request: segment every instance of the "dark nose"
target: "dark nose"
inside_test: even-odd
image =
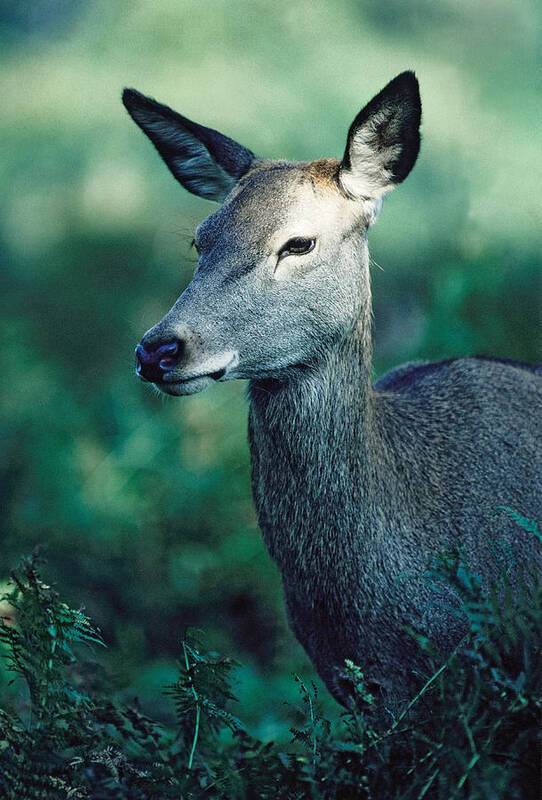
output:
[[[173,370],[179,362],[182,350],[182,344],[179,340],[176,339],[164,342],[145,343],[145,339],[136,347],[135,354],[135,369],[138,376],[147,381],[152,382],[159,382],[163,380],[164,375]]]

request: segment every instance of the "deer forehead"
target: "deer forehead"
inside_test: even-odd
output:
[[[290,237],[316,237],[331,232],[340,233],[343,229],[351,227],[352,223],[359,215],[359,207],[341,193],[337,178],[339,161],[330,158],[312,162],[259,162],[239,181],[222,206],[199,225],[196,232],[196,239],[200,247],[212,247],[220,241],[233,241],[237,246],[258,245],[264,249],[280,247]]]

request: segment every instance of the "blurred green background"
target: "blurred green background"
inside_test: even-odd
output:
[[[100,655],[120,691],[138,695],[145,707],[167,721],[170,709],[159,688],[174,678],[181,637],[188,624],[203,628],[209,645],[244,662],[238,681],[245,714],[260,737],[279,735],[289,711],[277,699],[292,700],[298,692],[290,673],[313,674],[306,657],[286,625],[278,576],[261,543],[250,494],[244,385],[220,384],[199,396],[167,401],[133,378],[133,349],[143,333],[165,313],[189,280],[195,264],[189,245],[194,227],[214,206],[185,192],[172,178],[119,103],[122,86],[130,85],[239,140],[262,156],[301,159],[342,155],[348,126],[362,105],[399,71],[414,68],[420,80],[424,108],[422,153],[411,177],[386,203],[371,237],[375,302],[375,375],[403,360],[483,353],[542,362],[541,276],[542,272],[542,8],[537,0],[311,0],[155,0],[31,0],[3,0],[1,8],[0,200],[2,435],[0,578],[38,542],[47,545],[47,574],[70,604],[83,606],[103,632],[109,648]]]

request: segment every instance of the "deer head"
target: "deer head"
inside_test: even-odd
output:
[[[337,342],[350,335],[370,303],[367,239],[366,233],[380,212],[383,197],[409,174],[418,156],[421,107],[417,80],[411,71],[397,76],[361,110],[350,127],[343,160],[325,159],[309,162],[271,161],[258,158],[249,150],[216,131],[200,125],[132,89],[125,89],[122,100],[135,122],[151,140],[176,179],[191,192],[221,205],[197,227],[194,242],[199,258],[192,281],[165,317],[146,333],[136,351],[136,373],[170,395],[194,394],[215,382],[236,378],[284,380],[319,360]]]

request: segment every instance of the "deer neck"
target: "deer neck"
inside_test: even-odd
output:
[[[375,505],[376,443],[378,436],[375,430],[371,384],[370,305],[360,316],[352,334],[337,345],[311,369],[282,383],[252,381],[249,387],[250,406],[249,433],[253,474],[253,491],[261,528],[269,551],[284,571],[328,568],[331,558],[339,571],[343,567],[342,560],[351,557],[350,539],[359,541],[359,510]]]

